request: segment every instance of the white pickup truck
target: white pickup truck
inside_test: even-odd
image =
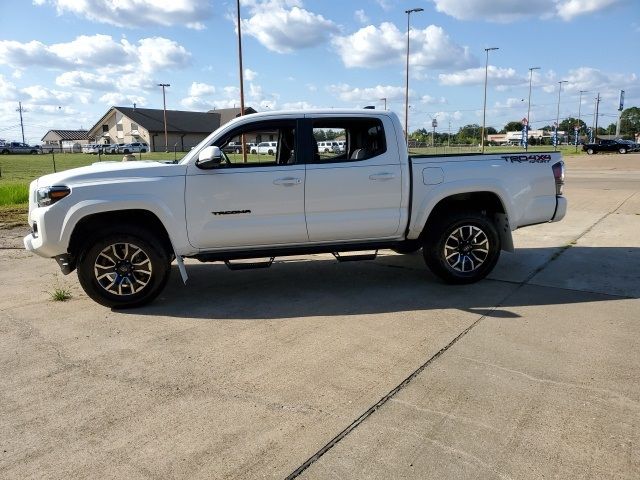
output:
[[[102,305],[119,308],[140,306],[154,299],[166,284],[174,259],[186,283],[185,258],[224,262],[232,269],[269,266],[274,257],[312,253],[334,253],[338,260],[372,259],[377,249],[389,248],[404,254],[422,249],[427,266],[447,283],[471,283],[483,278],[494,268],[501,250],[513,251],[512,230],[529,225],[562,220],[568,204],[562,194],[565,167],[558,153],[467,154],[440,156],[409,156],[398,116],[388,111],[356,110],[328,110],[260,113],[237,118],[212,133],[178,163],[153,161],[105,162],[41,177],[30,184],[29,225],[33,231],[23,239],[26,248],[44,257],[55,258],[66,275],[77,268],[80,283],[89,296]],[[243,137],[278,142],[275,156],[223,153],[228,144]],[[316,138],[330,130],[344,136],[347,147],[341,152],[318,153]],[[269,258],[267,262],[238,262],[239,259]]]

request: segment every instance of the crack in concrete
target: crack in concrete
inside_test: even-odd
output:
[[[603,388],[592,387],[570,382],[566,382],[539,377],[537,377],[528,373],[477,359],[458,355],[457,357],[470,362],[486,366],[503,371],[524,377],[529,380],[539,383],[543,383],[561,387],[575,388],[591,392],[598,393],[615,397],[620,400],[624,401],[629,406],[636,409],[640,409],[640,402],[617,391]]]

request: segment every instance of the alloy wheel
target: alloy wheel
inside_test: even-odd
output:
[[[464,225],[454,229],[447,239],[444,245],[444,256],[446,261],[450,268],[462,273],[469,273],[478,269],[488,259],[490,247],[489,240],[485,232],[476,226],[472,225]]]
[[[132,243],[114,243],[104,248],[97,256],[94,265],[94,278],[102,288],[111,294],[119,296],[132,295],[141,291],[148,285],[152,277],[152,265],[149,256],[143,249]]]

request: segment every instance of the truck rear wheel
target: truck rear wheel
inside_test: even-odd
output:
[[[474,212],[453,214],[438,221],[427,235],[423,251],[426,264],[433,273],[448,283],[459,284],[473,283],[482,279],[492,271],[498,261],[500,253],[500,239],[494,224],[487,216]]]
[[[112,308],[131,308],[141,306],[152,301],[163,289],[169,277],[170,271],[170,256],[159,239],[147,231],[132,225],[122,228],[104,231],[86,243],[78,258],[77,270],[80,283],[87,295],[99,304]]]

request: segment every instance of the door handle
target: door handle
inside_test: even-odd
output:
[[[395,174],[387,172],[383,172],[381,173],[373,174],[369,176],[369,179],[373,181],[385,181],[390,180],[395,178]]]
[[[299,178],[295,177],[283,177],[285,178],[280,178],[273,181],[273,185],[277,185],[291,186],[299,184],[303,181]]]

